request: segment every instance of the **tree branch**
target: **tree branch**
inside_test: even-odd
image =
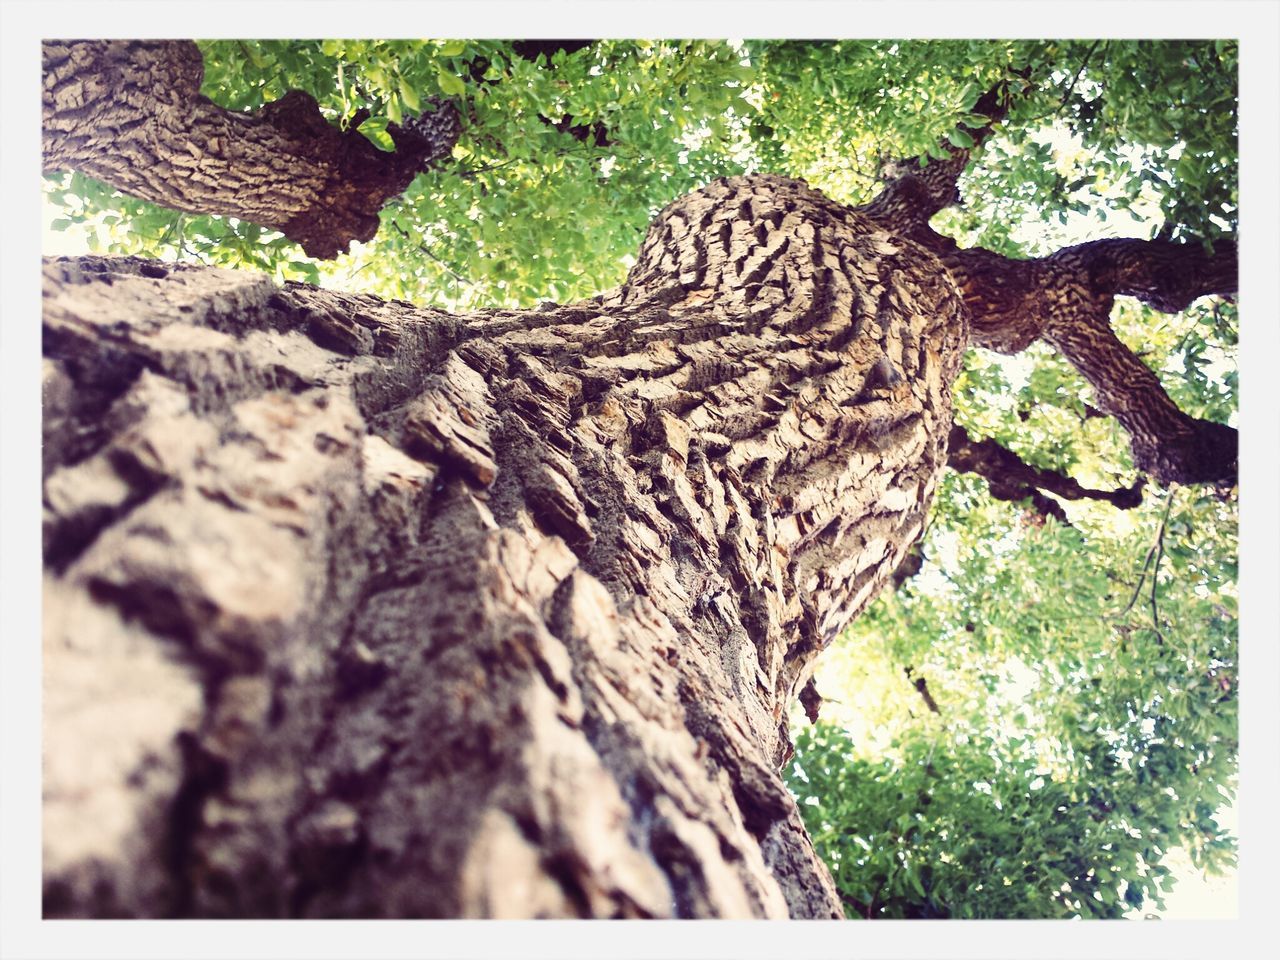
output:
[[[235,217],[273,229],[300,243],[308,255],[328,259],[345,250],[352,240],[370,240],[377,231],[382,204],[403,192],[417,174],[451,151],[460,130],[460,118],[452,104],[438,103],[436,111],[387,128],[397,149],[384,153],[353,128],[344,132],[324,119],[314,98],[298,89],[248,115],[225,110],[200,94],[204,65],[198,48],[191,41],[60,41],[44,43],[43,160],[45,171],[76,169],[131,195],[178,210]]]
[[[1130,509],[1141,503],[1144,480],[1140,479],[1130,487],[1107,491],[1096,490],[1084,487],[1071,477],[1029,465],[1015,454],[991,439],[973,440],[961,425],[954,425],[948,439],[948,465],[959,472],[975,473],[987,480],[992,496],[997,499],[1016,502],[1028,498],[1039,512],[1064,524],[1070,523],[1061,505],[1044,495],[1041,490],[1071,501],[1089,499],[1107,502],[1120,509]]]
[[[1182,310],[1202,294],[1234,294],[1236,287],[1235,244],[1224,244],[1219,254],[1211,257],[1197,246],[1157,241],[1114,240],[1093,242],[1061,251],[1046,259],[1042,296],[1048,305],[1042,320],[1042,337],[1058,349],[1094,387],[1097,408],[1117,418],[1129,433],[1135,464],[1159,483],[1233,483],[1237,473],[1238,433],[1229,426],[1191,417],[1179,409],[1165,391],[1156,375],[1115,335],[1109,319],[1115,295],[1135,296],[1155,309],[1170,312]]]
[[[938,160],[919,156],[889,163],[885,169],[887,175],[886,186],[871,202],[857,209],[870,218],[891,223],[897,231],[912,239],[936,239],[937,235],[928,226],[928,221],[941,210],[959,201],[958,180],[974,154],[998,122],[1006,115],[1011,102],[1010,80],[1006,78],[981,95],[970,113],[987,117],[988,123],[976,128],[962,123],[957,126],[956,140],[944,139],[939,143],[946,156]],[[1025,79],[1029,70],[1016,74]]]
[[[1220,241],[1212,255],[1197,243],[1179,243],[1167,240],[1103,239],[1065,248],[1045,259],[1052,266],[1065,266],[1074,274],[1088,279],[1093,295],[1130,296],[1161,312],[1174,313],[1184,310],[1200,297],[1208,295],[1230,296],[1238,290],[1238,261],[1236,244],[1232,240]]]
[[[1153,626],[1158,644],[1163,644],[1164,638],[1160,628],[1157,601],[1158,586],[1157,582],[1160,563],[1164,552],[1164,538],[1175,494],[1171,491],[1166,499],[1166,505],[1157,532],[1155,541],[1146,554],[1140,575],[1128,602],[1122,611],[1112,620],[1122,620],[1134,606],[1139,596],[1154,558],[1156,567],[1152,571],[1152,581],[1150,595]]]
[[[916,242],[938,255],[961,290],[970,316],[970,343],[1005,353],[1017,353],[1041,338],[1058,348],[1096,390],[1096,410],[1117,418],[1130,434],[1135,464],[1159,483],[1231,483],[1236,478],[1237,436],[1233,428],[1187,416],[1166,394],[1156,376],[1112,333],[1109,316],[1115,296],[1131,296],[1162,312],[1179,312],[1203,295],[1233,295],[1237,288],[1237,256],[1234,241],[1221,242],[1213,255],[1199,245],[1157,240],[1109,239],[1072,246],[1041,259],[1015,260],[981,248],[960,249],[954,240],[936,233],[927,223],[934,214],[956,200],[956,183],[972,152],[1008,109],[1008,84],[1000,84],[985,93],[974,109],[993,119],[980,130],[963,129],[974,143],[973,149],[944,143],[947,158],[921,169],[917,161],[905,161],[892,167],[893,175],[880,195],[858,210],[896,233]],[[1030,498],[1040,511],[1064,519],[1060,508],[1039,494],[1033,483],[1004,492]]]
[[[905,666],[904,671],[906,676],[923,699],[928,709],[935,714],[940,714],[940,710],[936,702],[928,689],[926,680],[922,677],[917,677],[913,679],[913,668],[909,666]]]
[[[1078,83],[1095,51],[1103,41],[1099,39],[1094,41],[1087,51],[1075,75],[1062,96],[1056,115],[1060,115],[1067,105]]]
[[[824,699],[817,689],[815,680],[811,677],[800,692],[799,699],[804,710],[806,717],[811,724],[816,724],[819,718],[820,708]]]
[[[1182,412],[1165,392],[1157,376],[1115,336],[1109,319],[1115,296],[1133,296],[1155,309],[1170,313],[1183,310],[1202,295],[1231,295],[1238,289],[1236,244],[1223,241],[1212,256],[1199,245],[1158,240],[1097,240],[1069,247],[1040,260],[1015,261],[979,248],[942,252],[942,259],[963,292],[971,316],[970,337],[973,344],[1008,353],[1018,352],[1040,337],[1058,349],[1094,387],[1096,409],[1119,420],[1130,435],[1135,464],[1159,483],[1233,482],[1236,475],[1237,434],[1231,427],[1194,418]]]

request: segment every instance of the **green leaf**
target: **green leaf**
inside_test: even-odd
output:
[[[415,112],[421,111],[421,102],[418,94],[410,83],[402,79],[399,89],[401,97],[406,107]]]
[[[437,82],[440,89],[445,94],[453,96],[461,96],[465,91],[465,85],[463,81],[454,74],[449,72],[440,66],[437,71]]]

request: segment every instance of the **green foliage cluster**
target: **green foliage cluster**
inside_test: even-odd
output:
[[[191,259],[459,310],[587,297],[621,280],[651,215],[676,196],[715,177],[759,169],[802,178],[846,203],[870,199],[886,160],[939,157],[944,139],[961,146],[981,92],[1002,81],[1016,94],[1007,118],[975,156],[960,185],[965,204],[939,214],[934,224],[965,245],[979,243],[1010,256],[1034,256],[1091,236],[1167,234],[1209,243],[1234,229],[1236,214],[1236,45],[1221,41],[604,41],[541,53],[508,41],[217,41],[204,42],[206,95],[231,109],[252,110],[296,87],[310,92],[335,124],[370,111],[359,131],[389,149],[386,127],[442,95],[458,102],[466,128],[452,156],[386,208],[377,238],[328,264],[310,260],[282,236],[230,219],[178,214],[123,196],[79,174],[48,179],[58,227],[87,231],[102,251]],[[1234,788],[1236,721],[1235,503],[1194,489],[1148,490],[1144,505],[1126,513],[1097,503],[1068,504],[1070,528],[991,498],[976,477],[951,474],[943,481],[925,541],[923,572],[870,610],[822,660],[823,723],[801,731],[789,782],[854,916],[1114,916],[1159,900],[1170,879],[1162,862],[1176,845],[1209,870],[1229,866],[1235,850],[1214,816]],[[993,437],[1028,461],[1105,489],[1135,480],[1126,437],[1112,419],[1092,415],[1090,389],[1060,356],[1039,345],[1011,359],[971,350],[956,388],[956,419],[976,436]],[[1113,316],[1118,335],[1149,364],[1184,411],[1221,422],[1235,421],[1235,304],[1203,301],[1176,317],[1121,303]],[[941,712],[934,714],[912,684],[923,677]]]
[[[1011,255],[1042,253],[1026,228],[1088,215],[1103,220],[1129,211],[1168,222],[1172,234],[1211,241],[1234,227],[1236,208],[1236,47],[1231,42],[1045,41],[602,41],[577,49],[533,54],[510,41],[217,41],[204,41],[206,95],[230,109],[250,111],[296,87],[315,95],[325,115],[344,126],[362,108],[372,115],[358,128],[382,148],[391,148],[385,125],[429,107],[429,97],[452,97],[465,115],[465,130],[452,159],[417,181],[383,213],[384,225],[375,240],[332,265],[310,262],[291,241],[231,220],[178,214],[121,195],[79,176],[51,180],[49,199],[66,209],[59,225],[87,224],[104,250],[198,259],[451,307],[512,306],[584,297],[619,281],[652,214],[679,194],[718,176],[758,169],[806,179],[838,199],[857,203],[872,196],[884,160],[910,156],[939,157],[943,140],[968,141],[958,122],[982,123],[971,111],[985,89],[1006,80],[1017,95],[1005,123],[975,159],[962,184],[966,205],[940,215],[948,233]]]
[[[465,118],[464,133],[451,158],[382,210],[382,226],[375,239],[332,265],[317,265],[284,237],[220,218],[177,214],[115,193],[76,174],[52,193],[54,203],[72,204],[66,222],[103,222],[106,250],[192,258],[222,266],[246,266],[298,279],[454,308],[528,305],[543,300],[567,301],[589,296],[621,279],[652,215],[673,198],[719,176],[745,169],[732,157],[735,140],[742,140],[743,91],[755,73],[732,44],[700,41],[603,41],[571,53],[521,55],[509,41],[351,41],[205,41],[205,95],[230,109],[253,110],[295,88],[312,94],[330,121],[345,125],[362,108],[373,115],[357,128],[383,149],[393,147],[385,126],[428,107],[429,97],[454,98]]]
[[[864,202],[874,194],[883,162],[902,157],[941,158],[943,141],[969,147],[969,138],[956,124],[984,125],[972,110],[982,93],[1003,80],[1015,95],[1006,118],[961,182],[964,206],[941,215],[949,234],[1011,256],[1049,253],[1060,241],[1041,230],[1039,244],[1012,236],[1019,226],[1069,222],[1068,217],[1093,214],[1104,220],[1136,209],[1142,217],[1158,211],[1173,235],[1210,242],[1234,229],[1237,201],[1237,50],[1230,42],[1062,41],[946,41],[844,41],[834,44],[775,42],[753,45],[766,93],[751,129],[771,167],[805,178],[849,203]]]
[[[841,702],[823,709],[832,718],[800,733],[789,779],[816,843],[845,895],[851,917],[1111,917],[1161,901],[1171,882],[1162,860],[1172,847],[1185,847],[1196,865],[1217,872],[1234,864],[1234,843],[1214,818],[1233,792],[1237,737],[1235,509],[1215,496],[1182,488],[1151,499],[1120,524],[1107,507],[1079,508],[1068,528],[990,498],[980,480],[952,473],[946,477],[924,546],[927,561],[920,575],[860,618],[820,667],[819,686]],[[913,684],[922,678],[939,711],[934,714]]]

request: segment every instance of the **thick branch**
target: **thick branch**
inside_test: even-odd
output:
[[[1047,258],[1051,264],[1065,264],[1088,281],[1094,295],[1131,296],[1162,312],[1175,313],[1184,310],[1200,297],[1208,295],[1230,296],[1236,293],[1238,286],[1238,262],[1236,244],[1231,241],[1220,242],[1212,255],[1198,243],[1176,243],[1168,240],[1104,239],[1066,248]]]
[[[44,43],[43,160],[45,171],[77,169],[133,196],[183,211],[236,217],[280,231],[316,258],[331,258],[346,249],[352,240],[369,241],[378,230],[380,207],[405,190],[416,175],[451,150],[459,131],[459,117],[451,104],[402,125],[387,125],[397,150],[382,152],[354,129],[344,132],[326,122],[312,96],[296,89],[250,116],[225,110],[200,94],[204,66],[197,46],[189,41],[91,41]]]
[[[1130,487],[1107,491],[1086,488],[1070,477],[1028,464],[1011,451],[991,439],[973,440],[961,426],[954,425],[949,436],[948,465],[957,471],[974,473],[987,479],[992,496],[997,499],[1016,502],[1028,498],[1039,512],[1067,524],[1066,514],[1057,502],[1043,495],[1042,491],[1070,500],[1090,499],[1108,502],[1121,509],[1131,509],[1141,503],[1144,480],[1140,479]]]
[[[921,540],[917,540],[907,552],[900,563],[891,576],[891,589],[897,591],[908,580],[916,576],[922,570],[925,558]]]
[[[938,237],[934,247],[961,288],[971,317],[971,343],[1011,354],[1042,338],[1060,350],[1094,388],[1098,410],[1117,418],[1130,434],[1135,464],[1161,484],[1232,481],[1236,474],[1236,431],[1224,425],[1198,420],[1182,412],[1167,395],[1155,374],[1117,338],[1111,328],[1110,316],[1115,296],[1132,296],[1165,313],[1183,310],[1202,295],[1232,295],[1237,287],[1236,245],[1223,242],[1212,256],[1197,245],[1158,240],[1101,240],[1069,247],[1042,259],[1018,261],[978,248],[958,250],[951,241]]]
[[[1237,432],[1230,427],[1193,418],[1178,409],[1153,374],[1112,332],[1109,318],[1115,296],[1131,296],[1162,312],[1178,312],[1205,295],[1232,295],[1237,289],[1236,244],[1225,242],[1211,255],[1197,244],[1179,244],[1164,240],[1106,239],[1070,247],[1042,259],[1014,260],[981,248],[960,249],[953,239],[940,235],[929,226],[930,217],[959,198],[955,186],[974,149],[944,142],[946,158],[921,167],[918,158],[895,165],[885,191],[859,210],[899,234],[912,239],[940,257],[961,290],[970,315],[972,344],[1007,353],[1019,352],[1041,337],[1058,348],[1094,387],[1099,411],[1116,417],[1130,434],[1135,464],[1159,483],[1232,482],[1236,475]],[[1008,85],[998,85],[981,98],[973,111],[993,118],[980,130],[963,129],[976,148],[1008,109]],[[1057,516],[1062,511],[1030,488],[1029,494],[1041,509]]]
[[[512,46],[513,51],[519,56],[527,60],[536,61],[539,56],[544,56],[548,65],[556,53],[563,52],[568,55],[589,47],[597,41],[593,39],[548,39],[546,40],[533,40],[513,41]]]
[[[562,52],[568,56],[589,47],[598,41],[590,39],[569,40],[564,39],[514,41],[511,49],[522,58],[536,63],[541,56],[546,66],[551,67],[556,54]],[[612,145],[615,141],[610,139],[608,129],[602,121],[586,124],[572,124],[573,116],[565,113],[558,120],[541,114],[540,120],[558,131],[572,137],[580,142],[602,148]],[[481,75],[476,78],[478,83],[488,83]]]
[[[1045,331],[1045,339],[1062,352],[1095,388],[1098,408],[1117,418],[1129,433],[1135,465],[1162,484],[1185,483],[1233,482],[1237,474],[1238,432],[1229,426],[1188,416],[1173,403],[1152,371],[1114,335],[1106,312],[1068,312],[1056,318]]]
[[[1043,338],[1060,350],[1095,388],[1098,408],[1117,418],[1130,434],[1135,464],[1162,484],[1234,481],[1237,468],[1237,432],[1229,426],[1189,417],[1173,403],[1152,371],[1116,337],[1109,322],[1113,300],[1116,295],[1134,296],[1158,311],[1180,312],[1202,295],[1232,295],[1237,289],[1236,245],[1226,242],[1212,257],[1198,245],[1156,240],[1102,240],[1065,249],[1046,259],[1043,286]]]

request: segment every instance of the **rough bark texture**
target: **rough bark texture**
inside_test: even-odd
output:
[[[906,576],[950,434],[950,384],[968,342],[1014,351],[1041,337],[1059,347],[1097,388],[1099,408],[1130,429],[1137,464],[1160,483],[1234,478],[1235,431],[1184,416],[1108,326],[1112,298],[1131,294],[1165,310],[1235,288],[1234,250],[1214,258],[1178,245],[1121,241],[1082,245],[1033,262],[959,248],[927,225],[951,201],[970,150],[952,149],[941,163],[897,165],[883,194],[858,213],[793,182],[765,176],[718,182],[670,205],[656,220],[625,285],[593,301],[532,311],[457,316],[235,273],[127,259],[82,258],[45,264],[45,907],[47,916],[839,917],[842,905],[778,773],[791,751],[785,712],[798,696],[812,715],[822,700],[810,683],[814,657],[887,582]],[[45,168],[76,168],[157,203],[273,225],[324,257],[374,233],[378,208],[456,136],[456,119],[443,111],[387,155],[327,125],[307,95],[295,93],[247,118],[199,97],[200,55],[190,43],[47,43]],[[960,436],[954,454],[989,479],[1047,489],[1049,481]],[[974,108],[998,121],[1008,91],[997,88]]]
[[[379,228],[379,208],[406,189],[415,176],[452,149],[459,132],[459,118],[453,105],[439,102],[435,111],[401,125],[387,125],[397,149],[390,153],[379,150],[353,127],[344,133],[323,118],[313,97],[297,89],[250,116],[225,110],[200,94],[204,61],[191,41],[56,41],[43,44],[43,159],[45,172],[77,169],[133,196],[183,211],[232,216],[281,231],[315,258],[331,258],[346,250],[352,240],[369,241]]]
[[[1235,247],[1228,245],[1211,257],[1198,246],[1157,240],[1099,240],[1067,248],[1041,259],[1016,261],[980,249],[958,250],[952,241],[931,245],[963,290],[972,316],[972,343],[1004,352],[1015,353],[1041,338],[1060,351],[1093,386],[1097,409],[1116,418],[1129,433],[1135,466],[1159,483],[1234,482],[1237,472],[1237,432],[1231,427],[1190,417],[1177,408],[1151,370],[1112,332],[1110,316],[1116,295],[1133,296],[1166,313],[1184,309],[1201,295],[1235,293],[1237,282]]]
[[[459,133],[457,112],[447,105],[403,128],[389,126],[398,148],[394,154],[381,153],[353,129],[344,133],[326,123],[311,96],[296,90],[251,117],[224,111],[199,94],[203,61],[192,42],[46,42],[45,46],[44,151],[46,170],[77,168],[132,194],[179,209],[235,216],[281,230],[315,257],[334,257],[354,239],[369,240],[379,227],[378,210],[432,160],[449,152]],[[916,157],[890,165],[885,189],[860,211],[900,237],[914,241],[939,256],[963,292],[975,345],[1013,353],[1042,338],[1060,350],[1095,388],[1098,409],[1117,418],[1130,434],[1135,465],[1159,483],[1234,482],[1237,472],[1237,434],[1231,427],[1192,418],[1177,408],[1154,375],[1112,332],[1109,317],[1116,295],[1133,296],[1162,311],[1180,311],[1201,295],[1236,292],[1236,252],[1230,243],[1212,257],[1197,246],[1160,241],[1104,240],[1071,247],[1039,260],[1013,260],[980,248],[963,249],[931,229],[930,218],[959,199],[957,181],[984,140],[1004,117],[1014,92],[1006,81],[980,97],[972,112],[991,119],[984,127],[963,129],[974,147],[959,148],[944,140],[945,157],[922,167]],[[525,44],[525,54],[533,57],[588,41],[545,41]],[[607,143],[606,131],[577,128],[575,135]]]
[[[785,711],[809,680],[815,656],[890,578],[921,529],[950,430],[950,386],[968,335],[961,295],[933,255],[795,182],[758,177],[713,183],[661,212],[624,287],[593,301],[535,311],[458,316],[294,285],[279,290],[261,276],[124,259],[49,260],[45,304],[45,902],[47,916],[836,917],[843,910],[778,773],[790,753]]]

